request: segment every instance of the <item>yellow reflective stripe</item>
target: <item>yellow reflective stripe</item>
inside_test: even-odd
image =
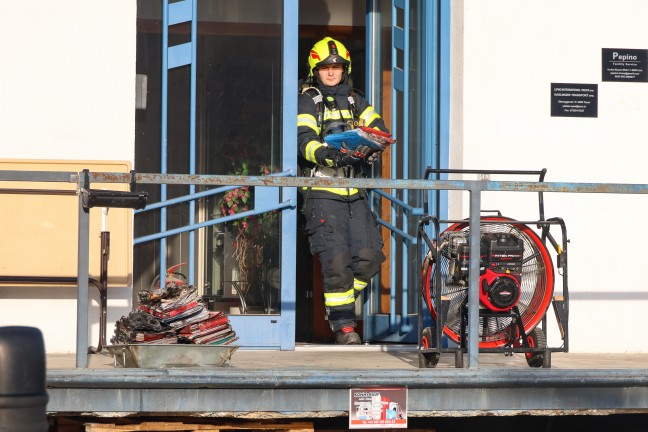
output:
[[[317,161],[315,157],[315,151],[324,145],[320,142],[315,140],[309,142],[306,146],[305,151],[305,156],[306,160],[313,163],[317,163]]]
[[[352,113],[348,110],[336,110],[334,111],[326,110],[324,114],[324,120],[334,120],[349,119],[353,117]]]
[[[298,127],[302,126],[307,127],[311,129],[319,136],[320,132],[320,130],[317,124],[316,118],[309,114],[299,114],[297,119],[297,123]]]
[[[365,125],[368,125],[380,117],[373,108],[373,107],[369,106],[360,116],[360,119],[363,120]]]
[[[362,291],[368,284],[368,283],[354,278],[354,289],[358,291]]]
[[[309,189],[313,190],[320,191],[324,191],[336,194],[342,196],[349,196],[359,193],[358,189],[336,188],[320,188],[312,187]],[[304,190],[306,190],[310,188],[306,187],[301,188]]]
[[[349,304],[355,302],[354,290],[352,289],[342,293],[325,293],[324,298],[325,306],[329,307]]]

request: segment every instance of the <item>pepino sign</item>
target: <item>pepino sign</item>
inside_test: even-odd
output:
[[[602,81],[611,82],[648,82],[647,64],[648,56],[648,50],[644,49],[632,49],[602,48]]]

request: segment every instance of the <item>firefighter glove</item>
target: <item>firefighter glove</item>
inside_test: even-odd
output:
[[[367,146],[360,146],[353,150],[348,150],[344,142],[337,156],[336,161],[336,166],[340,167],[345,166],[354,165],[366,159],[372,150]]]
[[[366,164],[371,165],[378,161],[382,152],[382,150],[373,150],[366,158]]]

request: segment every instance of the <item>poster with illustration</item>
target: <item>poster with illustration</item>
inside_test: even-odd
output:
[[[407,428],[407,388],[365,388],[363,389],[350,389],[349,429],[395,428]]]

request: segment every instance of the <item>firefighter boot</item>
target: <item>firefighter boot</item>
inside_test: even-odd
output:
[[[360,336],[354,331],[354,327],[348,326],[349,327],[344,327],[335,333],[335,343],[339,345],[359,345],[361,342]]]

